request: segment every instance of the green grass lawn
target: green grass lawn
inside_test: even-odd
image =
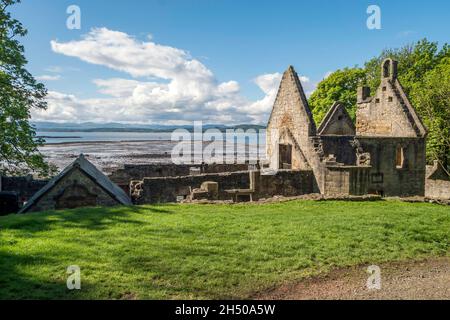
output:
[[[260,205],[171,205],[84,209],[0,217],[0,299],[22,298],[31,299],[79,299],[84,298],[113,299],[129,298],[148,299],[186,299],[247,298],[255,292],[289,281],[297,281],[303,277],[328,271],[334,267],[368,264],[436,256],[450,255],[450,207],[421,203],[413,204],[394,201],[358,202],[322,201],[295,201],[283,203]],[[81,291],[69,291],[66,287],[68,265],[78,265],[81,269]]]

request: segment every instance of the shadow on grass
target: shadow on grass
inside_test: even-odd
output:
[[[174,211],[167,209],[171,205],[159,206],[145,206],[143,207],[129,206],[107,207],[103,208],[98,207],[94,208],[82,208],[70,210],[43,212],[39,213],[32,213],[21,215],[11,215],[0,219],[0,228],[11,229],[33,232],[37,232],[46,231],[56,227],[62,227],[83,228],[91,230],[102,230],[111,225],[115,225],[118,223],[141,224],[145,223],[139,217],[139,215],[160,214],[174,214]]]
[[[0,300],[8,300],[47,299],[80,299],[80,292],[68,291],[66,282],[68,276],[64,267],[57,275],[45,274],[38,266],[58,265],[58,262],[41,256],[30,256],[18,254],[13,254],[0,250]],[[86,290],[93,290],[92,285],[87,285]],[[22,269],[27,269],[30,271],[24,272]]]

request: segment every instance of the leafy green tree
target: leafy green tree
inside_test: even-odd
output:
[[[45,97],[47,92],[43,84],[37,82],[25,68],[27,61],[24,55],[24,48],[16,38],[26,36],[27,32],[18,20],[12,18],[7,9],[11,6],[21,1],[19,0],[0,0],[0,119],[0,173],[17,174],[32,171],[43,176],[48,175],[50,169],[37,149],[43,142],[36,138],[35,129],[29,124],[31,108],[46,109]]]
[[[355,119],[357,91],[357,87],[366,80],[366,75],[365,70],[358,68],[347,68],[342,70],[338,70],[334,72],[318,84],[318,87],[309,98],[309,103],[313,112],[315,122],[318,124],[322,121],[329,109],[336,100],[342,102],[352,118]]]
[[[426,73],[420,86],[416,87],[411,96],[415,103],[417,108],[429,130],[427,149],[427,159],[430,161],[437,159],[441,161],[444,166],[448,169],[450,157],[450,58],[446,57],[434,69]]]

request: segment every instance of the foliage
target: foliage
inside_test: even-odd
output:
[[[448,168],[450,157],[450,57],[446,57],[433,69],[426,73],[420,86],[414,89],[412,95],[412,99],[414,100],[419,112],[423,115],[424,121],[429,130],[427,153],[427,158],[431,160],[436,159],[442,160],[444,167]]]
[[[315,122],[318,124],[322,121],[329,109],[335,101],[340,101],[345,107],[353,119],[355,119],[357,88],[361,83],[365,81],[366,75],[365,70],[358,68],[346,68],[334,72],[321,82],[318,84],[318,88],[310,95],[309,103],[312,108]]]
[[[10,5],[20,2],[20,0],[0,0],[0,119],[0,173],[20,173],[31,170],[45,176],[49,173],[50,169],[37,149],[42,141],[36,138],[35,129],[29,124],[31,108],[46,109],[45,97],[47,92],[43,84],[37,82],[25,68],[27,61],[24,55],[24,48],[16,38],[25,36],[27,32],[19,21],[13,18],[7,10]]]
[[[364,68],[355,67],[338,70],[319,83],[317,90],[310,96],[310,102],[316,122],[320,122],[335,100],[342,100],[353,119],[356,112],[356,91],[358,86],[366,85],[371,88],[371,92],[375,92],[380,83],[381,75],[381,63],[385,58],[390,57],[398,61],[398,77],[402,85],[430,132],[428,140],[427,155],[428,163],[437,158],[448,165],[449,154],[448,147],[448,133],[450,129],[450,121],[448,121],[448,114],[450,106],[450,93],[447,80],[443,75],[448,74],[448,65],[445,61],[450,57],[450,46],[446,43],[439,49],[438,43],[425,39],[398,49],[386,49],[378,56],[365,63]],[[442,81],[442,87],[438,87],[439,75]],[[436,107],[433,99],[438,99]]]
[[[406,203],[398,201],[355,202],[333,201],[322,202],[308,201],[293,201],[283,203],[259,205],[246,204],[230,205],[172,205],[105,208],[92,208],[0,217],[0,299],[197,299],[250,298],[254,292],[271,288],[282,283],[299,280],[310,275],[325,273],[334,268],[449,255],[450,243],[450,215],[447,207],[425,203]],[[77,264],[81,270],[81,290],[69,291],[66,286],[67,267]]]

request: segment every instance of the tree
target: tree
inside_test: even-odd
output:
[[[346,68],[334,72],[318,84],[318,87],[309,98],[309,103],[313,112],[315,122],[319,124],[335,101],[339,101],[342,102],[352,118],[355,120],[357,92],[357,87],[366,81],[366,74],[365,70],[358,68]]]
[[[435,159],[440,160],[446,169],[448,169],[450,157],[450,58],[446,57],[434,69],[426,73],[420,86],[416,87],[412,94],[412,98],[415,102],[417,108],[429,130],[427,149],[427,158],[430,162]]]
[[[29,122],[32,108],[45,109],[47,105],[45,99],[47,92],[43,84],[37,82],[25,68],[27,61],[24,55],[24,48],[16,38],[26,36],[27,31],[18,20],[12,18],[7,10],[10,6],[20,2],[20,0],[0,0],[0,119],[0,173],[15,174],[32,171],[43,176],[48,175],[50,169],[37,149],[44,142],[36,137],[35,130]]]

